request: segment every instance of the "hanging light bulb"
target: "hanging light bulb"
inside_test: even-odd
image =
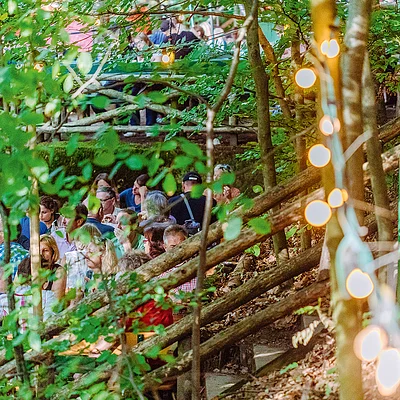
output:
[[[362,299],[367,297],[371,294],[374,289],[374,285],[369,275],[358,268],[356,268],[351,271],[346,280],[346,288],[349,294],[354,298],[358,299]]]
[[[378,387],[379,392],[384,396],[388,396],[395,393],[400,383],[400,354],[398,349],[393,348],[389,348],[381,352],[378,360],[376,372],[376,380]]]
[[[324,115],[321,119],[319,123],[319,128],[322,133],[327,136],[331,135],[335,132],[341,131],[340,130],[340,123],[339,119],[335,118],[332,118],[326,115]]]
[[[163,54],[165,55],[162,55],[161,61],[166,64],[169,63],[170,59],[169,55],[167,54]]]
[[[332,213],[331,209],[327,203],[320,200],[316,200],[311,202],[306,206],[305,213],[305,218],[307,222],[311,225],[316,227],[320,227],[324,225],[328,222],[331,217]]]
[[[378,326],[374,325],[371,325],[359,332],[355,339],[354,344],[354,351],[356,355],[360,360],[365,361],[374,361],[379,355],[384,347],[386,347],[388,340],[386,332]]]
[[[315,84],[316,80],[316,75],[314,71],[312,69],[308,68],[303,68],[298,71],[297,72],[295,76],[295,80],[298,86],[302,88],[309,88]]]
[[[332,190],[328,196],[327,202],[331,208],[336,208],[341,207],[344,203],[344,198],[342,189],[336,188]]]
[[[321,47],[321,53],[329,58],[333,58],[337,56],[338,55],[340,51],[340,47],[336,39],[331,39],[330,41],[326,40],[322,42]]]
[[[329,162],[331,158],[331,153],[329,149],[323,145],[322,144],[318,144],[311,147],[308,154],[308,157],[311,164],[317,167],[322,167],[326,166]]]

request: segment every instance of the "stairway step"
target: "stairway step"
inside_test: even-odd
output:
[[[281,348],[277,347],[273,347],[265,345],[260,345],[258,344],[253,346],[255,365],[257,371],[268,363],[275,359],[280,355],[286,351],[286,349]]]
[[[210,400],[217,396],[227,389],[243,379],[243,375],[239,375],[216,373],[205,373],[206,390],[207,396],[207,400]]]

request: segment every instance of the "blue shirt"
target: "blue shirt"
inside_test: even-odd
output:
[[[121,208],[127,208],[132,209],[137,213],[141,212],[141,204],[135,204],[134,199],[132,188],[128,188],[121,193],[119,197],[120,199]]]
[[[28,256],[29,256],[29,252],[26,250],[19,244],[15,242],[11,242],[10,245],[10,265],[11,263],[13,269],[12,273],[13,280],[17,272],[19,263]],[[3,242],[0,246],[0,262],[4,261],[4,257],[5,249],[4,244]]]
[[[29,240],[30,236],[30,220],[28,216],[21,218],[20,222],[21,228],[21,235],[23,235],[27,237]],[[48,230],[46,225],[41,220],[40,223],[40,235],[45,234],[46,234]]]

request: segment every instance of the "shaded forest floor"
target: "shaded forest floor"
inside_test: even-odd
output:
[[[324,333],[323,340],[301,360],[266,376],[257,378],[249,374],[249,370],[238,359],[233,356],[222,366],[211,362],[211,366],[218,366],[211,371],[226,373],[247,375],[249,382],[233,394],[219,398],[230,399],[287,399],[302,400],[339,399],[339,386],[336,366],[334,333]],[[295,278],[293,282],[289,285],[273,289],[256,299],[230,313],[222,320],[211,324],[203,329],[202,336],[209,337],[230,325],[305,287],[317,280],[319,270],[316,268]],[[300,315],[289,315],[243,340],[240,344],[263,344],[288,349],[293,348],[291,341],[294,334],[301,330]],[[276,265],[272,249],[272,241],[267,241],[260,246],[260,255],[256,257],[252,255],[251,267],[240,275],[241,283]],[[375,372],[376,368],[374,363],[363,363],[363,373],[365,400],[398,400],[400,396],[400,389],[394,396],[384,397],[379,394],[375,381]],[[213,296],[218,297],[230,290],[237,284],[237,277],[232,278],[233,273],[226,273],[222,267],[212,278],[212,284],[218,288]],[[290,241],[291,257],[299,251],[299,240],[293,237]],[[329,298],[324,298],[321,303],[321,308],[326,316],[330,314]],[[315,230],[313,234],[313,243],[323,239],[323,230]],[[397,197],[392,191],[392,196]],[[373,241],[373,237],[367,240]],[[238,258],[232,262],[238,262]]]

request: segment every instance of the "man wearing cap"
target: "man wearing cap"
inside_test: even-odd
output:
[[[182,185],[183,196],[181,195],[175,196],[169,199],[169,204],[173,205],[171,209],[171,214],[176,220],[178,225],[185,225],[185,221],[191,220],[189,206],[195,221],[202,225],[204,213],[205,210],[206,196],[203,195],[198,198],[191,198],[191,192],[194,185],[202,183],[202,179],[198,173],[194,171],[190,171],[183,176]],[[216,220],[214,215],[211,216],[211,223]],[[216,204],[215,199],[213,201],[213,208]],[[187,204],[184,200],[183,195],[187,199]]]

